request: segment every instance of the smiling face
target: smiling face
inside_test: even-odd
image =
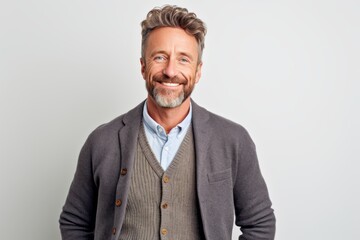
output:
[[[141,69],[143,77],[146,82],[146,86],[148,93],[148,99],[155,102],[158,106],[166,108],[172,108],[180,106],[185,101],[190,101],[189,97],[194,88],[195,84],[199,81],[201,74],[201,68],[202,64],[199,61],[198,51],[199,49],[198,44],[195,38],[187,33],[182,28],[162,27],[152,31],[149,35],[145,47],[145,59],[141,58]]]

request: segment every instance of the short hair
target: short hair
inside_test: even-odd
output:
[[[161,8],[157,7],[151,10],[147,15],[146,19],[141,22],[142,31],[141,32],[142,36],[141,55],[143,59],[145,56],[145,47],[147,39],[150,33],[154,30],[158,28],[165,27],[177,27],[182,29],[192,36],[194,36],[198,44],[199,49],[198,53],[199,57],[198,61],[201,62],[202,53],[204,48],[204,44],[206,32],[207,32],[205,24],[201,19],[197,18],[196,14],[188,11],[188,9],[170,5],[166,5]]]

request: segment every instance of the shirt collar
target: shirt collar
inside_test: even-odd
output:
[[[147,106],[147,102],[146,100],[144,105],[143,112],[143,118],[145,125],[151,132],[156,134],[160,137],[166,137],[166,132],[164,128],[153,119],[152,119],[148,113]],[[190,107],[189,112],[182,122],[180,122],[177,126],[172,129],[171,128],[170,134],[174,129],[178,129],[177,132],[177,136],[181,135],[182,134],[187,131],[182,131],[187,129],[190,125],[192,117],[192,106],[190,102]]]

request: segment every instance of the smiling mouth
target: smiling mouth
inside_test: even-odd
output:
[[[161,82],[161,84],[167,86],[171,87],[175,87],[181,85],[179,83],[175,83]]]

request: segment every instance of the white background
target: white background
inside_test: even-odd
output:
[[[204,55],[203,76],[192,96],[197,102],[210,110],[240,123],[247,128],[256,143],[262,172],[267,182],[277,219],[277,240],[314,239],[360,239],[360,200],[359,107],[360,5],[358,0],[301,0],[195,1],[121,1],[67,0],[59,1],[39,0],[27,1],[13,0],[0,2],[0,202],[0,240],[24,239],[39,240],[59,239],[58,218],[73,176],[79,151],[88,134],[101,123],[107,122],[135,106],[147,96],[140,72],[140,22],[152,7],[170,3],[177,4],[197,13],[207,24],[208,30]]]

